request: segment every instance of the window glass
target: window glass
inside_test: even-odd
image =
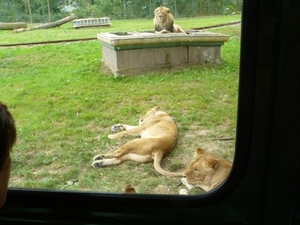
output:
[[[182,176],[165,176],[155,170],[152,162],[140,163],[129,161],[117,165],[94,169],[92,165],[94,156],[103,153],[109,153],[135,138],[129,137],[110,139],[111,127],[116,124],[138,125],[138,118],[157,105],[173,118],[178,127],[178,139],[171,152],[163,158],[161,165],[164,170],[176,173],[182,173],[187,169],[194,157],[197,147],[225,160],[219,165],[215,159],[204,165],[206,171],[192,171],[195,181],[221,167],[228,170],[227,161],[232,162],[234,155],[237,109],[241,19],[241,1],[215,1],[217,2],[193,0],[167,4],[176,22],[188,34],[157,34],[157,36],[179,36],[186,40],[195,34],[205,36],[211,33],[228,36],[228,40],[218,41],[209,39],[204,43],[186,46],[182,42],[161,46],[150,45],[131,49],[139,54],[127,53],[122,60],[132,63],[143,61],[145,67],[156,61],[155,67],[138,75],[124,74],[115,77],[110,67],[101,62],[104,56],[103,45],[96,38],[97,34],[103,33],[142,34],[151,31],[154,36],[153,11],[158,5],[137,1],[113,8],[107,4],[100,5],[98,0],[89,8],[78,3],[75,12],[80,19],[104,15],[104,10],[110,12],[109,17],[114,20],[110,25],[75,29],[71,23],[66,23],[58,28],[40,29],[34,25],[47,24],[49,17],[53,22],[68,16],[68,12],[47,14],[46,2],[31,6],[31,11],[24,6],[13,2],[3,5],[10,13],[3,22],[17,22],[19,13],[33,30],[22,28],[15,31],[23,34],[17,34],[9,30],[0,30],[0,43],[2,47],[0,54],[0,100],[8,106],[16,122],[18,139],[11,154],[12,160],[12,167],[9,187],[65,190],[97,191],[110,193],[121,192],[130,183],[138,193],[163,194],[179,194],[184,188],[191,194],[205,193],[206,185],[190,190],[181,183]],[[76,42],[42,43],[71,39],[84,39]],[[113,64],[120,60],[117,56],[110,62]],[[67,5],[60,5],[65,10],[69,10]],[[43,13],[37,10],[41,7],[45,7]],[[146,52],[150,54],[142,59]],[[147,144],[154,144],[151,139]],[[153,50],[159,47],[164,50]],[[185,65],[180,64],[183,60]]]

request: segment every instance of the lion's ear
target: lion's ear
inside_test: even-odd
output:
[[[195,156],[196,156],[200,155],[204,153],[204,150],[198,147],[197,147],[195,151]]]
[[[166,8],[166,12],[169,13],[171,12],[169,8]]]
[[[218,167],[219,163],[217,159],[215,159],[211,161],[210,164],[211,168],[216,169]]]
[[[209,171],[216,170],[218,167],[218,160],[216,159],[212,159],[214,160],[207,160],[202,163],[202,165],[204,169],[204,170]]]

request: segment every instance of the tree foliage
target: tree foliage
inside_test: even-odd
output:
[[[51,15],[50,19],[53,21],[58,19],[65,15],[58,7],[58,1],[56,0],[9,0],[11,1],[4,0],[0,0],[0,21],[5,22],[14,22],[19,21],[30,22],[31,20],[36,23],[40,23],[49,22],[49,14]],[[30,10],[32,14],[32,18],[30,18]],[[49,2],[49,8],[47,7]]]
[[[5,0],[0,0],[0,22],[12,22],[21,21],[39,23],[49,22],[49,18],[53,21],[57,20],[70,14],[70,11],[66,11],[66,9],[74,9],[73,13],[75,13],[79,18],[96,17],[102,17],[107,16],[113,19],[149,18],[152,18],[154,9],[159,6],[164,5],[170,8],[172,13],[176,17],[192,17],[214,15],[220,15],[228,13],[241,12],[242,0],[41,0],[13,0],[9,1]]]

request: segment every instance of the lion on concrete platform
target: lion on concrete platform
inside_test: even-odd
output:
[[[174,23],[174,18],[172,14],[170,13],[170,9],[164,6],[159,6],[161,7],[156,8],[154,12],[154,17],[153,22],[154,20],[155,33],[172,33],[170,32],[178,33],[182,33],[186,34],[184,30],[178,25]]]

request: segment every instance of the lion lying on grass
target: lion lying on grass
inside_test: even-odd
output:
[[[191,162],[187,169],[183,173],[184,177],[181,181],[187,188],[189,191],[195,187],[199,187],[205,191],[210,191],[218,186],[225,180],[229,173],[232,167],[232,163],[229,162],[210,153],[204,151],[200,148],[196,148],[195,157]],[[185,189],[181,189],[179,194],[188,194],[188,191]]]
[[[156,8],[154,12],[154,21],[155,33],[168,33],[172,32],[177,33],[182,33],[186,34],[184,30],[178,25],[174,23],[174,18],[172,14],[170,13],[170,9],[164,6],[159,6],[161,7]]]
[[[133,126],[122,124],[113,125],[111,129],[114,132],[122,131],[118,133],[107,135],[111,139],[119,138],[127,135],[138,136],[142,137],[128,142],[115,151],[111,153],[97,155],[93,159],[94,161],[92,165],[95,168],[116,165],[128,160],[144,163],[154,160],[154,166],[155,170],[163,175],[172,176],[182,176],[182,173],[175,173],[162,170],[161,163],[162,158],[170,152],[177,141],[178,133],[176,124],[172,118],[165,112],[161,111],[159,107],[157,106],[147,112],[144,116],[140,118],[138,126]]]

